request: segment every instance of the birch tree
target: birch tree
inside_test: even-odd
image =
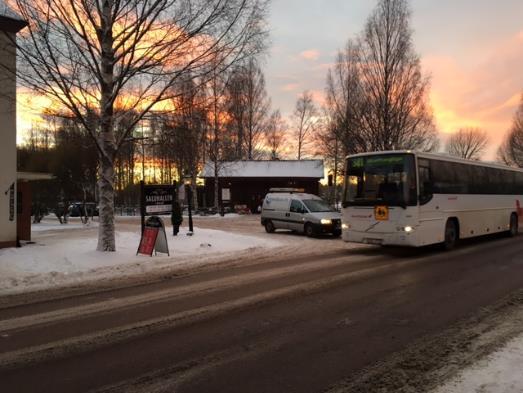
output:
[[[220,206],[219,202],[220,182],[219,184],[220,173],[229,160],[236,158],[234,140],[231,126],[229,113],[227,111],[227,97],[226,92],[233,73],[231,71],[227,72],[218,72],[215,67],[214,72],[208,84],[207,95],[207,122],[208,126],[207,141],[207,155],[213,168],[214,182],[214,192],[213,205],[217,210]]]
[[[361,69],[359,61],[359,53],[360,47],[357,41],[349,40],[344,49],[339,51],[334,66],[327,72],[326,103],[325,107],[328,126],[324,128],[323,141],[339,141],[343,155],[371,150],[370,142],[371,139],[362,126],[362,112],[364,108],[364,103],[361,76]],[[333,145],[328,143],[323,146],[332,152]]]
[[[266,128],[265,142],[270,151],[270,159],[273,160],[279,159],[281,148],[285,140],[285,134],[287,130],[287,125],[284,119],[283,120],[279,110],[275,110],[271,115]]]
[[[305,149],[309,143],[311,137],[317,126],[318,113],[311,93],[307,91],[305,91],[298,97],[293,115],[293,119],[295,130],[295,135],[297,146],[297,159],[301,160]]]
[[[262,50],[266,33],[264,23],[268,0],[46,0],[11,0],[12,6],[29,24],[28,30],[17,38],[20,63],[18,77],[20,82],[34,91],[53,98],[58,106],[66,109],[82,123],[95,143],[99,158],[99,172],[98,179],[100,215],[97,251],[115,251],[114,214],[114,161],[117,153],[135,125],[151,110],[160,107],[170,96],[171,88],[180,77],[188,73],[205,79],[209,64],[220,54],[218,68],[223,69],[240,60]],[[117,136],[113,128],[119,114],[117,108],[136,114],[126,130]],[[86,116],[91,110],[97,114],[97,122],[89,123]]]
[[[409,149],[432,150],[437,146],[436,132],[428,98],[429,78],[422,74],[419,55],[415,53],[412,42],[412,31],[410,27],[410,11],[407,0],[380,0],[377,6],[368,19],[361,37],[359,57],[364,105],[361,112],[361,127],[365,137],[369,139],[371,150],[386,150]]]
[[[270,101],[266,92],[264,75],[260,67],[255,59],[251,58],[244,63],[235,68],[228,84],[227,92],[229,100],[228,112],[231,118],[231,124],[235,129],[237,136],[237,158],[251,160],[257,158],[256,155],[263,140],[263,134],[266,127],[270,108]]]
[[[343,165],[339,165],[347,154],[362,152],[371,150],[370,139],[361,125],[363,106],[363,94],[361,78],[361,69],[359,61],[359,43],[355,40],[349,39],[343,49],[338,52],[335,63],[327,75],[327,85],[325,91],[326,96],[322,125],[315,139],[319,154],[323,155],[332,169],[336,180],[343,170]]]

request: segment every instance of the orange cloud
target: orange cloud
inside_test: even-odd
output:
[[[311,50],[307,50],[300,53],[300,57],[307,60],[314,61],[318,60],[319,56],[320,58],[320,53],[318,50],[314,49],[309,49]]]
[[[432,84],[430,98],[433,108],[436,122],[441,132],[445,134],[451,133],[462,127],[480,127],[487,131],[491,139],[491,148],[489,152],[489,159],[493,159],[496,150],[510,126],[516,109],[519,104],[523,86],[523,74],[520,69],[523,62],[523,31],[499,42],[489,48],[483,48],[483,58],[468,58],[459,62],[454,58],[443,56],[425,56],[422,60],[424,69],[432,74]]]

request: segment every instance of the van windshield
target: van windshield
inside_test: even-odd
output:
[[[334,209],[329,206],[326,202],[320,199],[311,199],[309,200],[302,200],[302,201],[309,210],[311,212],[331,212],[335,211]]]

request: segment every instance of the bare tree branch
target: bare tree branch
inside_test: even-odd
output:
[[[523,93],[522,95],[520,105],[515,115],[511,129],[505,140],[498,150],[498,158],[506,164],[519,167],[523,167]]]
[[[446,149],[449,154],[455,156],[462,158],[476,160],[480,160],[486,149],[489,141],[487,133],[481,129],[475,128],[462,128],[450,136],[446,146]]]

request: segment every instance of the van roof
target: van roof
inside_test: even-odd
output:
[[[304,193],[305,190],[302,188],[270,188],[269,191],[271,193]]]
[[[306,199],[321,199],[319,196],[312,194],[305,193],[299,192],[298,193],[294,192],[270,192],[266,195],[274,195],[290,197],[294,197]]]

